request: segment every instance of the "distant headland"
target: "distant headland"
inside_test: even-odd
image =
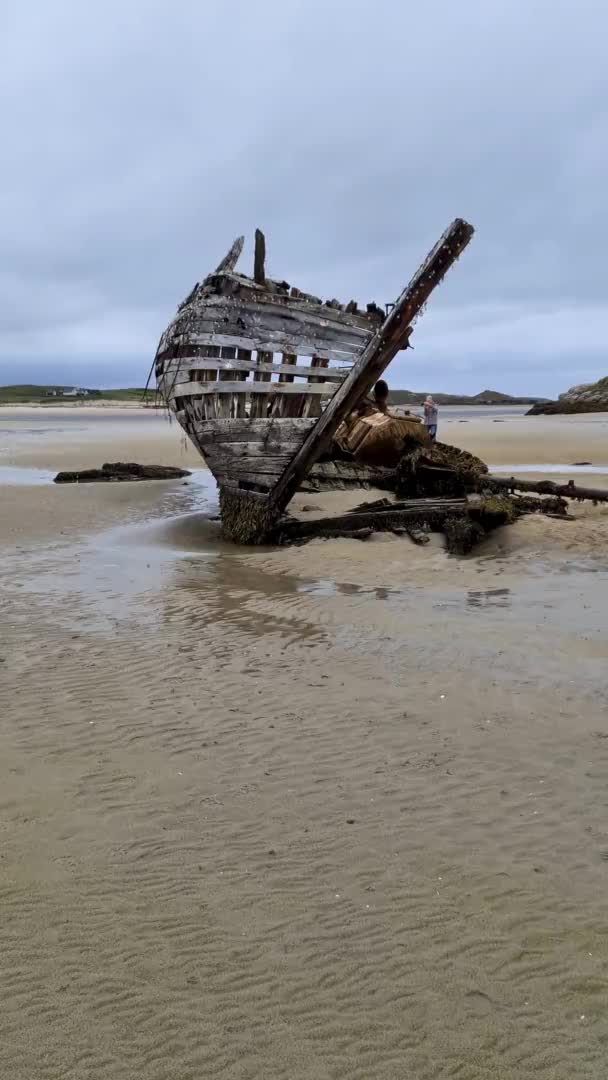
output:
[[[592,412],[608,412],[608,375],[591,384],[581,384],[573,387],[560,396],[557,401],[536,403],[526,415],[587,413]]]

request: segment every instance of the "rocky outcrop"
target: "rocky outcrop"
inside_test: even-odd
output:
[[[181,478],[191,475],[189,471],[175,467],[116,462],[118,463],[104,463],[100,469],[91,469],[76,471],[67,471],[59,472],[54,479],[54,483],[115,482],[153,480],[165,480]]]
[[[608,377],[605,377],[592,384],[581,384],[573,387],[559,397],[557,401],[535,404],[526,415],[587,413],[592,412],[608,412]]]

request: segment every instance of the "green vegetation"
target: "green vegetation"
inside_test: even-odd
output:
[[[77,403],[93,402],[103,400],[138,403],[143,400],[145,392],[143,388],[107,389],[98,389],[53,385],[17,384],[19,385],[0,386],[0,405],[27,404],[41,404],[51,406],[68,402]],[[74,389],[78,390],[77,394],[65,392]],[[153,400],[153,392],[147,396]]]

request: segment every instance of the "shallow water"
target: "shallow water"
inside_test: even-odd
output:
[[[46,485],[52,483],[56,474],[49,470],[37,469],[25,467],[11,466],[0,466],[0,485],[4,484],[15,486],[28,486],[41,484]]]
[[[503,473],[517,476],[525,473],[556,474],[589,474],[604,475],[608,474],[608,465],[582,465],[544,464],[527,464],[511,465],[507,464],[489,465],[488,468],[491,473]]]

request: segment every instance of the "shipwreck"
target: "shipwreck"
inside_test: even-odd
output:
[[[244,240],[241,236],[211,274],[196,284],[161,337],[154,362],[157,390],[211,470],[219,486],[222,527],[226,538],[253,544],[272,536],[292,496],[306,482],[317,488],[351,485],[365,487],[381,479],[383,470],[365,465],[343,453],[333,454],[334,436],[400,350],[408,348],[414,322],[438,284],[469,243],[475,230],[465,221],[457,218],[446,230],[388,312],[371,303],[363,310],[354,302],[324,301],[265,274],[265,236],[257,230],[252,278],[236,271]]]

